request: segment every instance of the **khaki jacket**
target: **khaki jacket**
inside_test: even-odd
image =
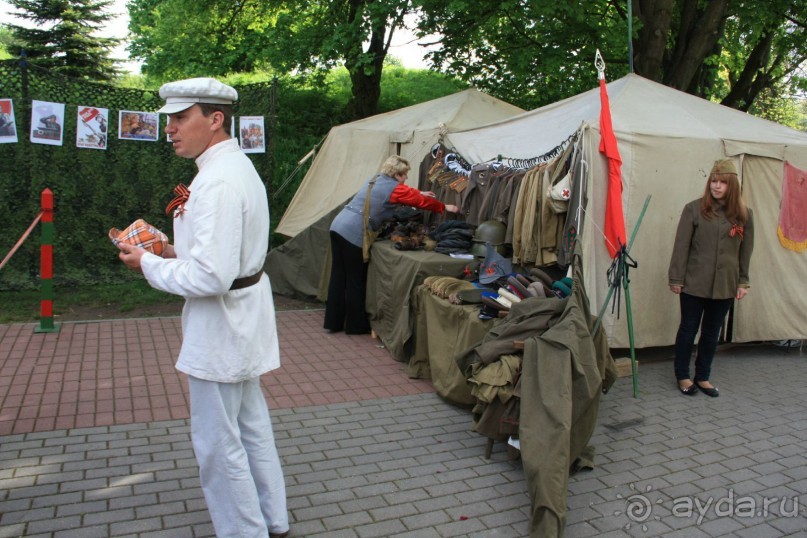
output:
[[[735,230],[732,236],[733,225],[725,216],[721,208],[717,208],[715,217],[710,220],[703,217],[700,211],[700,198],[687,204],[683,209],[678,227],[668,273],[669,285],[681,285],[685,293],[698,297],[716,299],[727,299],[735,297],[737,289],[741,287],[749,287],[749,264],[754,242],[753,227],[753,216],[750,209],[748,222],[742,227],[742,235]]]

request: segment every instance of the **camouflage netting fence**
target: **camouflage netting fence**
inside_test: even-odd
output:
[[[46,186],[55,193],[55,283],[63,285],[88,284],[134,278],[116,258],[116,250],[106,236],[110,227],[123,228],[137,218],[143,218],[167,232],[171,231],[171,223],[164,213],[165,204],[173,197],[172,189],[179,182],[189,183],[196,171],[193,160],[176,158],[162,131],[167,117],[160,115],[160,138],[154,142],[118,139],[118,111],[155,111],[163,104],[156,91],[128,89],[64,77],[18,60],[0,61],[0,99],[13,99],[18,143],[0,143],[0,225],[4,239],[0,240],[0,258],[6,254],[39,212],[40,193]],[[249,154],[272,197],[274,130],[273,102],[276,98],[276,83],[267,82],[238,86],[239,100],[235,107],[236,124],[239,116],[263,116],[266,130],[266,152]],[[39,237],[36,231],[0,272],[0,290],[30,289],[38,286]],[[34,100],[65,104],[62,146],[30,143],[31,107]],[[76,148],[77,109],[88,106],[109,109],[107,150]],[[273,206],[273,224],[280,217]]]

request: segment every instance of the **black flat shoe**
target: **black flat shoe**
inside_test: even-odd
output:
[[[717,388],[716,387],[706,388],[701,386],[696,383],[695,383],[700,391],[707,395],[707,396],[715,398],[719,396],[719,392]]]
[[[698,390],[699,387],[693,382],[689,387],[683,388],[679,385],[679,391],[683,394],[688,396],[692,396],[696,394],[697,394]]]

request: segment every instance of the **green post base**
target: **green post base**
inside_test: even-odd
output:
[[[34,333],[58,333],[60,329],[59,324],[55,324],[52,320],[41,320],[39,326],[34,328]]]

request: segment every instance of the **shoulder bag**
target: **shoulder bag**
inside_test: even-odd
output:
[[[371,191],[377,178],[377,176],[369,181],[364,207],[363,211],[364,223],[364,229],[362,245],[363,260],[366,264],[370,259],[370,250],[379,232],[371,230],[369,225],[370,207],[370,197]]]

